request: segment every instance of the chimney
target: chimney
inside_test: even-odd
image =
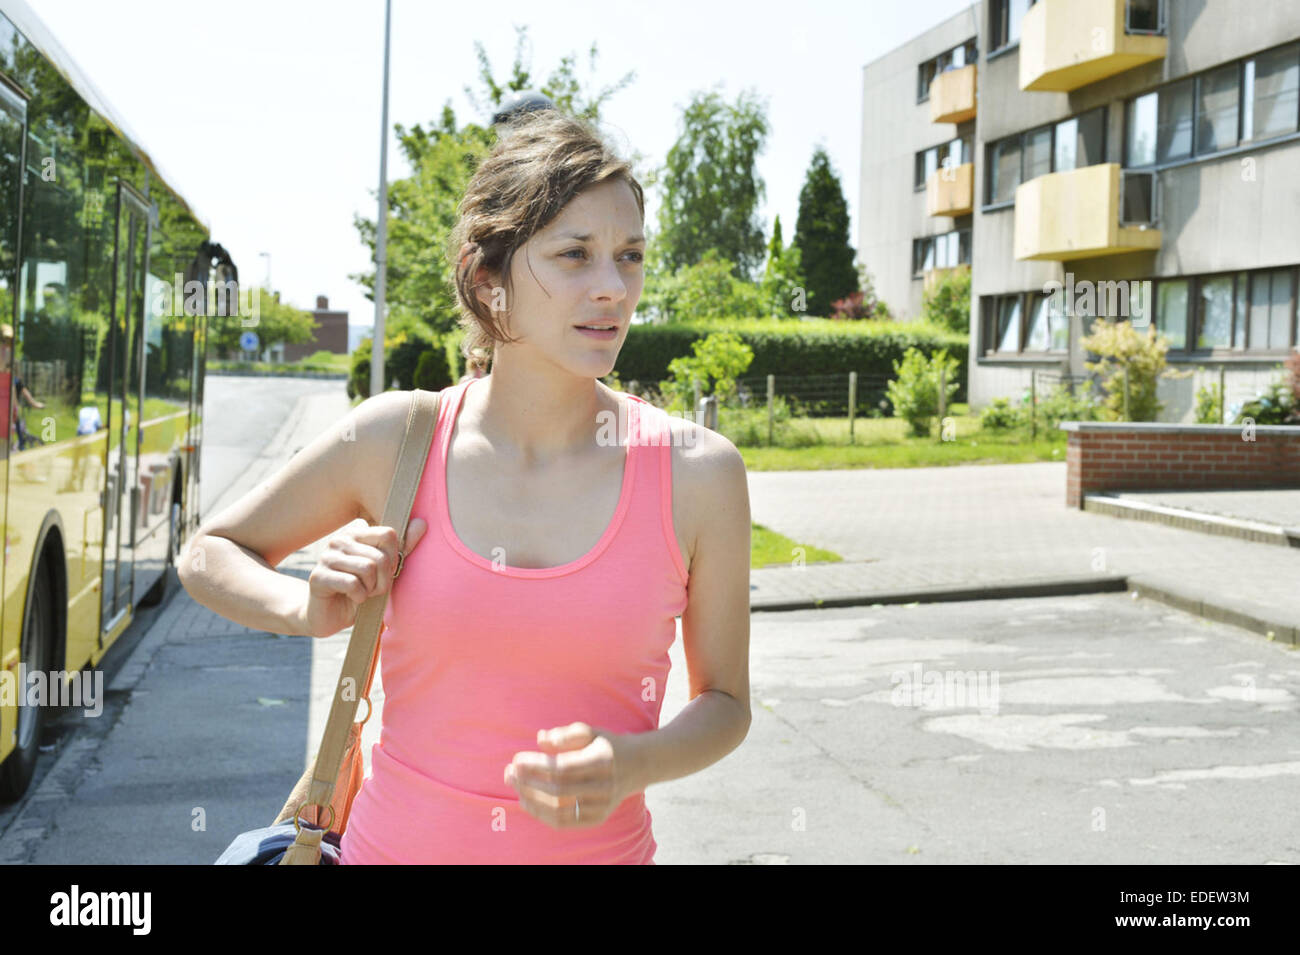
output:
[[[329,308],[327,296],[322,295],[318,295],[316,301],[316,310],[321,311],[325,311]]]

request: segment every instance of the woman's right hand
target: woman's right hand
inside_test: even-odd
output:
[[[316,637],[329,636],[353,625],[360,605],[368,598],[389,592],[398,563],[398,541],[396,529],[356,519],[330,538],[320,559],[311,572],[307,602],[302,611],[305,632]],[[417,517],[408,523],[406,538],[400,552],[407,558],[428,529],[426,521]]]

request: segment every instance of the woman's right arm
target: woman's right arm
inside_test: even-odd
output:
[[[200,526],[177,564],[182,585],[196,601],[232,621],[251,628],[289,635],[328,636],[352,624],[358,606],[369,596],[387,591],[397,559],[396,531],[379,525],[410,407],[410,392],[388,392],[368,399],[298,453],[278,473]],[[339,529],[307,581],[275,571],[275,566],[303,547]],[[423,535],[424,521],[411,521],[404,553]]]

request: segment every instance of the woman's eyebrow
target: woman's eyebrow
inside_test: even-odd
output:
[[[594,237],[594,235],[574,232],[561,232],[554,237],[557,239],[574,239],[585,242],[591,241]],[[624,240],[625,244],[645,243],[645,237],[640,234],[629,236]]]

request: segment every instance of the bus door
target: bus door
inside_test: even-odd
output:
[[[146,305],[145,292],[151,224],[147,202],[127,184],[119,180],[114,260],[113,309],[109,332],[110,366],[106,426],[109,432],[104,497],[104,548],[100,647],[105,634],[118,624],[131,605],[133,564],[132,559],[138,491],[138,430],[141,423],[139,336],[135,333]]]

